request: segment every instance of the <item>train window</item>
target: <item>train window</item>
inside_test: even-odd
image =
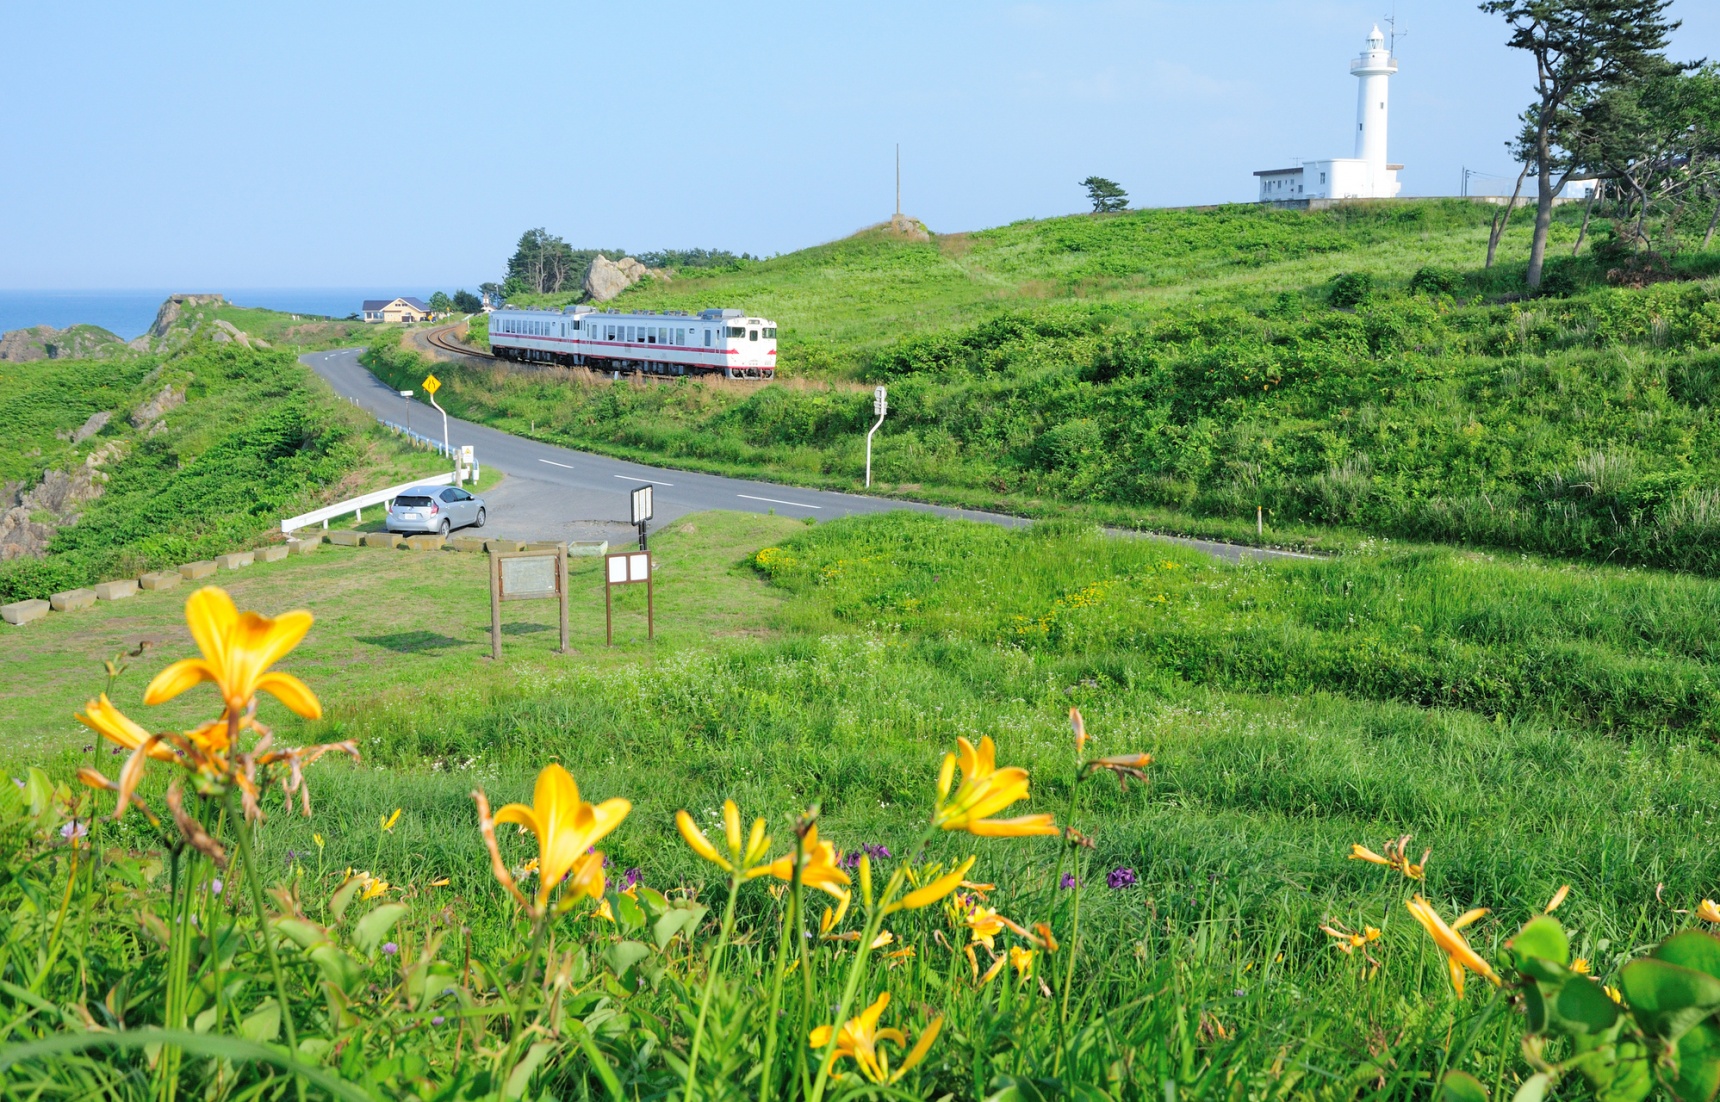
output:
[[[678,327],[675,331],[675,344],[684,346],[686,338],[686,330]]]
[[[755,329],[750,331],[749,333],[748,340],[756,342],[759,338],[759,331]]]
[[[713,331],[707,327],[704,331],[704,345],[707,349],[713,346]]]
[[[762,330],[763,337],[768,340],[773,340],[777,338],[777,329],[774,327],[767,327]]]
[[[727,326],[725,336],[731,339],[739,339],[744,337],[746,332],[744,327]]]
[[[577,320],[571,323],[571,330],[578,333],[581,329],[581,322]]]
[[[657,327],[647,327],[646,334],[646,343],[657,343]]]

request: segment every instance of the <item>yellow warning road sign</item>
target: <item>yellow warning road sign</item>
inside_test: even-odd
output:
[[[426,376],[422,384],[422,388],[428,393],[432,395],[440,388],[441,384],[439,380],[432,374]]]

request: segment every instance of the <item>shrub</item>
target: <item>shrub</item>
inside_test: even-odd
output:
[[[1342,273],[1333,280],[1328,295],[1328,301],[1333,308],[1353,308],[1368,300],[1373,291],[1373,276],[1368,273]]]

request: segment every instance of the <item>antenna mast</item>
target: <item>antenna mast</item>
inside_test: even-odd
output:
[[[1398,37],[1407,37],[1407,32],[1400,32],[1397,27],[1394,7],[1393,11],[1385,19],[1389,28],[1389,52],[1395,56],[1395,42]]]

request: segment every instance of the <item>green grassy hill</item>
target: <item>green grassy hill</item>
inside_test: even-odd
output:
[[[42,360],[0,364],[0,404],[11,438],[0,454],[0,511],[11,524],[0,536],[25,555],[0,562],[0,603],[32,597],[250,546],[294,513],[430,469],[431,459],[401,446],[364,415],[338,400],[289,352],[211,339],[223,330],[192,325],[206,319],[188,318],[161,342],[172,350],[151,354],[126,351],[94,360]],[[260,312],[227,307],[219,315],[256,326]]]
[[[846,489],[859,488],[872,382],[890,385],[892,415],[876,441],[874,486],[887,493],[1037,515],[1068,514],[1246,539],[1261,508],[1274,540],[1309,545],[1351,544],[1357,534],[1481,544],[1714,572],[1719,568],[1715,403],[1720,358],[1720,252],[1686,252],[1669,266],[1672,279],[1644,287],[1613,286],[1635,263],[1602,222],[1575,259],[1580,207],[1563,207],[1554,226],[1546,295],[1527,301],[1520,294],[1528,227],[1519,216],[1493,269],[1481,268],[1492,207],[1433,199],[1299,212],[1234,207],[1050,219],[913,243],[875,231],[780,258],[631,288],[619,306],[677,310],[737,304],[781,323],[784,385],[605,382],[582,373],[442,368],[449,408],[514,431],[645,460]],[[403,387],[423,369],[411,356],[379,344],[372,366]]]

